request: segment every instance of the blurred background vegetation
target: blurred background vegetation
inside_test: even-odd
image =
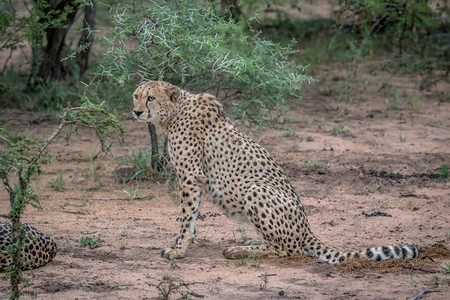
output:
[[[422,78],[418,89],[434,90],[440,101],[449,101],[446,92],[435,89],[438,82],[448,80],[450,68],[450,29],[448,0],[363,0],[295,1],[291,0],[151,1],[78,0],[20,1],[0,0],[0,77],[1,107],[14,107],[33,110],[57,110],[79,104],[83,94],[92,102],[104,103],[112,110],[122,113],[130,111],[130,94],[142,80],[166,80],[195,92],[207,91],[216,94],[236,117],[260,124],[275,121],[282,111],[300,99],[302,83],[312,81],[317,67],[323,64],[337,63],[347,70],[348,79],[356,76],[358,64],[370,61],[373,72],[381,70],[399,74],[416,74]],[[351,96],[343,94],[344,101]]]
[[[363,72],[389,74],[397,76],[412,75],[420,78],[417,90],[431,94],[439,103],[450,101],[450,95],[440,83],[449,81],[450,63],[450,10],[447,0],[254,0],[173,1],[145,0],[124,1],[110,0],[95,1],[87,0],[0,0],[0,108],[15,108],[53,113],[88,102],[99,105],[124,120],[131,117],[131,94],[138,84],[147,80],[165,80],[193,92],[208,92],[217,96],[232,117],[252,124],[270,126],[283,126],[291,121],[282,115],[302,98],[302,85],[318,79],[316,86],[320,95],[347,102],[364,101],[370,98],[358,89],[362,82],[358,72],[362,64],[365,68]],[[399,106],[400,91],[385,78],[378,91],[389,95],[392,99],[386,100],[387,108],[394,109]],[[154,126],[149,123],[154,168],[165,164],[163,158],[159,159],[158,142]]]

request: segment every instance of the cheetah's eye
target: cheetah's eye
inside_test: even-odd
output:
[[[153,96],[148,96],[147,101],[151,101],[155,100],[155,97]]]
[[[134,99],[137,100],[138,99],[138,95],[136,94],[134,94]]]

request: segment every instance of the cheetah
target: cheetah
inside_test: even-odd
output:
[[[23,247],[24,263],[21,270],[26,270],[36,268],[44,265],[52,260],[55,256],[57,252],[57,247],[56,243],[53,239],[39,231],[34,227],[28,224],[23,224],[26,232],[26,239]],[[6,271],[4,270],[12,264],[12,259],[6,254],[6,249],[11,243],[11,231],[12,227],[9,221],[0,222],[0,272]]]
[[[341,252],[326,246],[312,233],[300,198],[282,169],[264,148],[236,129],[225,115],[220,102],[210,94],[192,94],[173,85],[162,81],[149,81],[140,85],[133,94],[134,108],[132,114],[137,121],[153,123],[167,135],[169,158],[179,180],[181,196],[180,203],[180,231],[173,246],[162,251],[161,256],[170,259],[177,259],[185,256],[189,245],[196,235],[196,224],[202,192],[206,192],[212,202],[220,207],[230,217],[248,221],[252,223],[262,238],[261,242],[231,247],[222,252],[225,257],[231,259],[241,258],[252,255],[260,257],[275,256],[307,255],[332,264],[340,263],[352,258],[363,257],[376,260],[411,258],[418,257],[419,251],[417,246],[404,245],[375,247],[353,252]]]

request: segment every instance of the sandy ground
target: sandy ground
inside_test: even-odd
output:
[[[85,130],[67,146],[61,138],[49,148],[55,159],[44,167],[45,174],[36,179],[35,187],[41,196],[43,211],[29,207],[23,220],[54,237],[59,246],[59,253],[52,262],[27,274],[34,284],[25,298],[50,299],[151,299],[158,296],[158,289],[151,285],[160,283],[164,276],[173,276],[175,285],[189,283],[190,298],[221,299],[410,299],[424,288],[437,291],[426,295],[422,299],[450,299],[450,275],[443,274],[441,267],[450,262],[449,249],[437,253],[438,245],[449,246],[450,234],[450,182],[434,178],[443,163],[450,164],[450,103],[441,104],[415,89],[415,78],[360,75],[360,84],[354,85],[353,93],[363,95],[366,101],[350,102],[334,100],[340,96],[322,92],[324,87],[338,89],[343,79],[332,74],[337,70],[327,66],[316,75],[321,81],[305,88],[303,101],[286,115],[293,122],[283,130],[250,128],[240,125],[241,129],[269,150],[287,173],[305,205],[313,231],[328,245],[342,250],[356,250],[369,246],[411,244],[434,247],[419,258],[398,263],[356,264],[341,268],[303,258],[229,261],[223,258],[221,251],[256,235],[251,226],[231,221],[205,199],[201,207],[202,220],[198,221],[198,237],[183,260],[169,261],[160,257],[160,251],[173,243],[178,229],[177,189],[170,181],[164,180],[125,184],[117,184],[114,173],[120,157],[149,145],[149,139],[145,124],[127,120],[127,144],[121,146],[113,139],[112,154],[91,162],[89,157],[98,153],[99,145],[91,131]],[[20,134],[26,129],[39,138],[46,138],[56,126],[39,114],[12,111],[1,114],[0,123],[14,133]],[[378,90],[385,80],[399,88],[402,101],[398,110],[387,110],[387,96]],[[98,233],[104,241],[97,249],[82,248],[75,240]],[[56,191],[47,183],[61,172],[67,187],[63,192]],[[0,208],[3,213],[10,209],[6,193],[0,193]],[[0,299],[7,298],[7,281],[0,281]],[[415,95],[420,101],[420,108],[414,109],[406,102]],[[336,126],[345,126],[349,132],[336,136],[331,133]],[[363,213],[382,211],[392,216],[365,217]],[[139,197],[130,201],[125,190],[138,189]],[[172,300],[182,296],[174,290]],[[180,292],[188,291],[180,286]]]

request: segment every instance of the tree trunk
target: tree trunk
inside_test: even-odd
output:
[[[240,1],[236,0],[222,0],[220,1],[221,7],[221,11],[226,14],[226,17],[229,17],[231,14],[231,18],[236,21],[239,21],[243,14],[243,13],[240,6]]]
[[[14,243],[14,249],[12,255],[11,254],[12,260],[12,264],[11,262],[12,269],[10,277],[11,294],[11,298],[16,299],[20,299],[20,285],[23,281],[22,274],[20,259],[22,255],[21,250],[23,243],[23,239],[20,238],[20,225],[21,227],[20,219],[20,215],[15,217],[11,217],[11,239]]]
[[[94,39],[93,32],[95,25],[96,7],[94,2],[91,6],[85,6],[84,11],[84,18],[83,23],[84,25],[79,42],[78,47],[85,47],[81,51],[77,53],[76,58],[77,63],[80,69],[80,75],[84,74],[88,67],[89,59],[89,53]]]
[[[31,90],[38,85],[45,85],[52,80],[61,79],[67,74],[68,70],[67,63],[60,61],[67,55],[65,41],[66,35],[71,25],[73,24],[79,4],[75,1],[67,0],[49,0],[46,5],[41,5],[42,0],[36,0],[34,9],[38,10],[47,15],[52,15],[52,19],[48,20],[51,22],[56,19],[62,22],[57,27],[51,24],[45,29],[47,42],[45,48],[42,44],[43,40],[38,38],[35,42],[32,48],[33,51],[32,56],[32,70],[28,82],[27,90]],[[46,19],[41,22],[48,22]],[[57,10],[60,14],[55,14]]]
[[[155,127],[151,122],[148,122],[148,128],[150,136],[151,148],[151,162],[152,168],[158,172],[160,172],[164,170],[166,166],[166,157],[168,156],[167,149],[168,140],[166,136],[164,143],[164,148],[163,153],[164,154],[160,155],[158,144],[158,139]]]
[[[156,169],[158,168],[157,164],[157,160],[159,155],[158,142],[157,136],[156,129],[153,123],[149,122],[147,123],[150,136],[151,150],[151,158],[152,166],[155,170]]]

